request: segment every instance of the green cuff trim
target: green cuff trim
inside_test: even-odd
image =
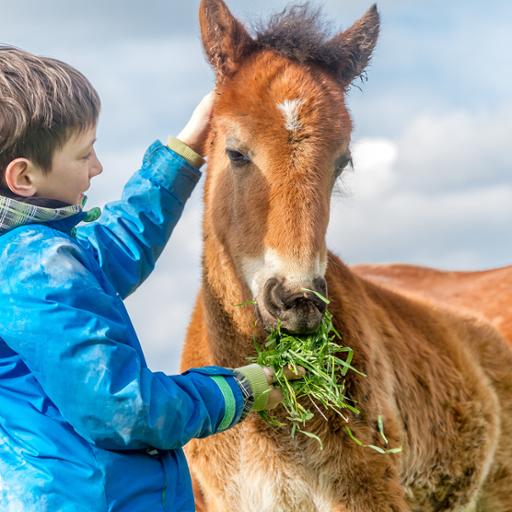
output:
[[[224,377],[219,375],[211,375],[210,377],[212,378],[219,388],[223,396],[225,404],[225,409],[224,416],[218,427],[217,431],[219,432],[225,430],[230,426],[234,419],[236,411],[236,401],[233,392],[231,388]]]
[[[167,146],[172,150],[184,158],[193,166],[199,169],[205,162],[204,158],[186,144],[180,140],[175,137],[170,136],[167,142]]]
[[[266,376],[261,365],[256,364],[253,364],[235,369],[240,373],[249,381],[254,397],[254,403],[252,409],[254,411],[266,410],[267,406],[271,387],[268,383]]]

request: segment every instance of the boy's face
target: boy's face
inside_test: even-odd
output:
[[[53,155],[51,171],[47,174],[39,174],[37,182],[37,189],[35,196],[59,200],[69,204],[76,205],[81,204],[84,192],[89,188],[91,179],[102,172],[102,166],[96,155],[93,145],[96,139],[96,125],[85,131],[74,135]]]

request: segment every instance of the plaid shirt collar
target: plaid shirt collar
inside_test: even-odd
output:
[[[83,209],[86,199],[85,197],[82,205],[69,205],[55,201],[37,198],[33,199],[17,198],[7,194],[6,195],[3,190],[0,194],[0,235],[12,229],[23,225],[35,223],[50,223],[55,227],[68,231],[81,221],[89,222],[98,218],[101,213],[99,208],[94,208],[85,213]],[[63,219],[68,219],[69,222],[61,223]]]

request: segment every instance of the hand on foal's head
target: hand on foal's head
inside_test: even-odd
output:
[[[186,144],[198,153],[204,156],[204,148],[211,118],[214,96],[214,92],[212,91],[204,96],[200,103],[195,108],[189,120],[177,137],[180,140]]]

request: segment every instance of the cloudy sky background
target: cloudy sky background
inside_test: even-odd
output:
[[[368,82],[350,90],[348,102],[356,126],[353,135],[354,173],[347,173],[334,199],[328,236],[329,247],[349,263],[399,261],[451,269],[483,269],[512,263],[512,237],[509,230],[512,217],[512,59],[507,49],[512,48],[512,3],[504,0],[484,2],[463,0],[418,2],[387,0],[377,2],[382,18],[381,36],[368,73]],[[0,42],[13,44],[27,50],[65,60],[86,74],[101,94],[103,105],[96,148],[105,170],[90,189],[90,206],[118,198],[124,183],[137,168],[145,149],[154,140],[178,132],[199,100],[213,86],[213,76],[203,57],[197,21],[198,1],[122,0],[75,2],[67,0],[0,0]],[[151,278],[126,302],[152,369],[177,372],[181,346],[200,280],[201,222],[201,185],[196,190]],[[370,2],[359,0],[318,0],[334,30],[347,27],[369,7]],[[257,21],[288,4],[283,0],[228,0],[232,11],[244,21]]]

